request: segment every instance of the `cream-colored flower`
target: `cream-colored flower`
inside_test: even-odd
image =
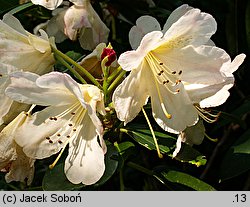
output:
[[[12,72],[20,70],[26,71],[30,71],[39,74],[43,74],[48,72],[52,70],[53,65],[55,61],[53,55],[51,51],[49,40],[45,32],[40,30],[42,36],[40,37],[34,35],[28,32],[23,28],[21,24],[15,17],[10,14],[5,14],[2,21],[0,20],[0,80],[0,126],[3,122],[3,117],[8,114],[8,118],[6,117],[7,124],[9,122],[9,118],[13,116],[8,113],[13,101],[6,97],[4,93],[5,89],[9,83],[9,76]],[[17,115],[24,109],[19,109]],[[14,111],[10,112],[14,114]]]
[[[33,4],[40,5],[50,10],[53,10],[59,6],[64,1],[62,0],[31,0],[31,1]]]
[[[103,94],[96,86],[85,84],[84,85],[76,83],[69,75],[57,72],[52,72],[41,76],[31,73],[24,73],[18,72],[12,74],[11,78],[12,82],[6,90],[6,94],[16,101],[24,103],[48,106],[43,110],[32,115],[22,126],[18,131],[16,135],[16,142],[22,147],[25,154],[35,159],[42,159],[50,156],[64,150],[69,144],[69,151],[65,163],[65,173],[70,182],[75,184],[80,183],[90,185],[98,181],[102,176],[105,170],[104,157],[106,150],[106,146],[103,137],[103,129],[102,124],[96,113],[99,112],[103,115],[105,112],[103,98]]]
[[[24,124],[29,114],[25,112],[22,112],[10,123],[0,132],[0,169],[2,172],[6,172],[5,178],[6,182],[17,181],[25,182],[27,178],[27,184],[30,185],[33,179],[34,173],[34,165],[35,159],[30,158],[25,155],[21,147],[15,142],[16,134],[19,128],[20,127]]]
[[[92,50],[100,43],[107,43],[109,33],[109,29],[107,27],[102,21],[91,5],[90,0],[78,0],[74,1],[72,0],[73,5],[67,9],[63,9],[55,16],[49,21],[47,28],[47,32],[51,35],[55,35],[56,41],[59,42],[63,41],[64,39],[62,32],[70,39],[74,41],[78,39],[80,43],[82,48],[88,50]]]
[[[131,71],[127,78],[117,87],[113,95],[113,102],[119,119],[127,123],[134,119],[140,111],[143,105],[147,103],[148,97],[150,97],[151,101],[153,115],[156,121],[164,130],[177,134],[189,127],[197,124],[198,115],[207,118],[201,114],[205,111],[199,108],[217,106],[224,103],[229,95],[228,90],[234,85],[234,77],[232,73],[241,65],[245,57],[244,54],[239,55],[231,62],[230,56],[223,50],[211,44],[210,38],[216,32],[216,22],[212,16],[197,9],[192,8],[187,5],[183,5],[175,10],[169,17],[162,31],[157,20],[149,16],[143,16],[138,19],[135,26],[131,28],[129,35],[130,44],[134,50],[123,53],[119,58],[118,62],[124,70]]]
[[[51,71],[53,66],[55,62],[47,35],[43,30],[40,30],[41,36],[39,37],[32,34],[26,31],[22,26],[18,19],[8,13],[4,15],[3,20],[0,20],[0,57],[1,63],[9,64],[19,69],[19,70],[30,71],[38,74],[42,74]]]

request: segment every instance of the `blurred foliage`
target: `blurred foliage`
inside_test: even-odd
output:
[[[249,52],[250,46],[250,1],[244,0],[154,0],[156,7],[150,8],[143,0],[105,0],[101,1],[93,0],[92,4],[96,11],[102,16],[101,8],[99,2],[106,3],[109,11],[112,15],[112,21],[105,24],[111,29],[110,42],[118,54],[131,49],[128,40],[128,32],[139,16],[144,15],[152,15],[163,25],[171,12],[179,6],[186,3],[212,15],[217,21],[217,31],[212,38],[216,45],[227,51],[233,59],[239,52],[248,55],[240,69],[235,72],[235,86],[230,90],[231,94],[226,103],[216,109],[223,111],[222,115],[215,124],[205,124],[208,135],[213,138],[218,138],[218,143],[205,138],[201,145],[191,147],[187,145],[177,159],[172,159],[171,155],[174,149],[177,137],[162,131],[155,123],[153,126],[163,154],[163,159],[158,158],[144,115],[140,114],[132,123],[125,127],[113,123],[115,131],[110,130],[105,135],[108,145],[108,151],[105,160],[107,170],[101,180],[93,186],[73,185],[66,178],[63,172],[63,157],[53,170],[48,170],[48,166],[56,158],[53,156],[44,160],[38,160],[36,164],[35,179],[30,187],[22,183],[14,182],[7,184],[4,179],[4,173],[0,173],[0,189],[7,190],[216,190],[250,190],[250,133],[249,129],[250,123],[250,92],[249,82],[250,74]],[[51,12],[39,6],[25,6],[15,15],[29,32],[38,24],[44,22],[51,17]],[[67,40],[57,46],[74,59],[87,55],[88,51],[82,50],[77,43],[72,43]],[[18,0],[0,0],[0,13],[1,17],[7,12],[15,8],[18,4]],[[194,155],[187,159],[187,154]],[[122,132],[118,136],[117,129]],[[150,117],[153,124],[155,121]]]

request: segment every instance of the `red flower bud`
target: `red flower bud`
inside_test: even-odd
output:
[[[105,57],[108,57],[108,60],[105,64],[105,66],[110,66],[112,63],[113,62],[116,60],[116,52],[112,49],[108,48],[104,48],[102,53],[101,56],[102,61]]]

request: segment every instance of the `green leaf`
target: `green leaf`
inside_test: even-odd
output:
[[[188,187],[198,191],[213,191],[217,190],[210,185],[197,178],[194,177],[188,174],[174,170],[165,170],[160,173],[160,176],[164,177],[162,178],[165,178],[160,180],[164,183],[164,179],[166,180],[172,183],[180,184]]]
[[[105,170],[104,174],[100,180],[98,182],[91,186],[87,186],[82,184],[78,184],[76,185],[69,182],[65,175],[64,170],[64,163],[58,164],[51,170],[49,168],[45,174],[42,185],[44,190],[51,191],[57,191],[59,190],[64,191],[73,190],[77,190],[81,189],[85,187],[89,187],[93,188],[98,187],[102,185],[109,179],[110,179],[116,170],[118,165],[118,161],[111,158],[115,155],[118,156],[116,149],[111,143],[107,142],[107,152],[105,156]]]
[[[145,147],[150,150],[156,150],[155,144],[151,133],[150,130],[146,129],[134,129],[132,130],[128,128],[124,129],[121,129],[130,136],[137,142],[141,145]],[[161,152],[164,153],[169,153],[175,146],[176,138],[171,136],[164,133],[155,131],[155,133],[159,146]]]
[[[196,165],[198,167],[202,165],[205,165],[207,161],[205,157],[198,151],[189,145],[182,143],[182,146],[180,151],[176,157],[174,158],[182,162],[185,162]]]
[[[250,168],[250,130],[247,130],[231,147],[227,152],[224,157],[222,161],[219,173],[220,173],[220,177],[221,181],[223,181],[239,175],[249,170]]]

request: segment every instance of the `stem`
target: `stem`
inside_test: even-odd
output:
[[[120,65],[118,68],[113,71],[113,73],[110,73],[112,74],[108,77],[107,82],[110,83],[115,77],[122,69]]]
[[[135,169],[148,175],[152,176],[155,174],[150,170],[148,170],[148,169],[141,166],[133,162],[129,161],[128,163],[127,161],[127,165],[130,167]]]
[[[120,81],[126,73],[128,71],[122,71],[119,75],[112,83],[108,88],[107,93],[108,94],[110,94],[113,89],[117,86]]]
[[[57,57],[59,56],[67,62],[71,64],[83,72],[86,77],[99,88],[102,89],[102,87],[99,83],[87,70],[77,63],[72,59],[57,49],[55,47],[51,46],[53,51]]]
[[[153,139],[155,143],[156,148],[158,155],[159,158],[163,158],[163,156],[160,151],[158,143],[154,132],[149,119],[143,107],[142,110],[142,111],[148,124],[150,130],[153,137]]]
[[[83,84],[86,84],[87,83],[78,72],[73,69],[61,56],[57,56],[56,54],[57,61],[58,60],[66,67],[75,75],[75,77],[79,79]]]

